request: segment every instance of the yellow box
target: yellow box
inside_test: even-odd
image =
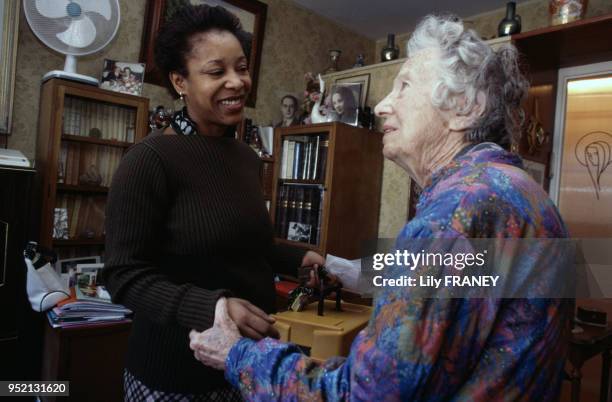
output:
[[[293,343],[311,348],[311,357],[317,360],[322,361],[334,356],[347,356],[351,345],[358,332],[366,326],[372,311],[372,307],[342,302],[342,311],[335,311],[335,301],[325,300],[324,316],[317,316],[317,303],[310,303],[302,312],[286,311],[272,315],[276,318],[275,327],[279,330],[282,341]]]

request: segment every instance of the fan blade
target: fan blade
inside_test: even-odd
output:
[[[103,16],[107,20],[111,20],[111,8],[109,0],[80,0],[78,1],[82,8],[83,12],[95,12]]]
[[[78,19],[73,19],[67,30],[57,34],[56,36],[64,43],[70,46],[78,48],[83,48],[94,42],[96,35],[96,28],[90,18],[84,15]]]
[[[43,16],[49,18],[60,18],[69,16],[66,8],[69,3],[69,0],[36,0],[35,4],[36,6],[36,10]]]

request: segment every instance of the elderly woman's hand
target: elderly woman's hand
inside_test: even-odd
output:
[[[239,330],[228,314],[228,300],[225,298],[220,298],[217,302],[215,310],[215,317],[213,327],[201,332],[193,330],[190,333],[190,347],[194,352],[195,358],[204,364],[219,370],[225,370],[225,361],[233,345],[239,341],[241,337]]]

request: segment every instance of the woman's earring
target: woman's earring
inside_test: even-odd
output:
[[[179,96],[180,100],[184,102],[184,94],[181,92],[179,92]]]

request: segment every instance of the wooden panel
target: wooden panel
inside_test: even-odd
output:
[[[593,63],[612,59],[612,17],[612,13],[602,16],[585,19],[566,24],[543,28],[511,36],[513,41],[517,47],[526,57],[532,69],[537,70],[555,69]]]
[[[322,254],[330,253],[346,258],[358,258],[364,255],[364,243],[377,238],[381,193],[382,169],[381,134],[365,129],[335,122],[311,125],[275,129],[275,149],[277,149],[274,173],[271,215],[274,221],[278,205],[277,194],[282,162],[281,154],[283,137],[292,136],[327,134],[329,138],[328,158],[325,177],[323,181],[283,180],[283,182],[310,183],[320,183],[324,185],[325,192],[321,225],[321,234],[318,247],[311,245],[278,239],[278,241],[314,249]]]
[[[131,328],[131,323],[122,323],[59,329],[53,329],[47,324],[45,330],[45,360],[43,368],[43,380],[70,380],[70,401],[118,401],[123,399],[123,375],[124,360]],[[56,399],[48,396],[45,401],[53,401]]]

